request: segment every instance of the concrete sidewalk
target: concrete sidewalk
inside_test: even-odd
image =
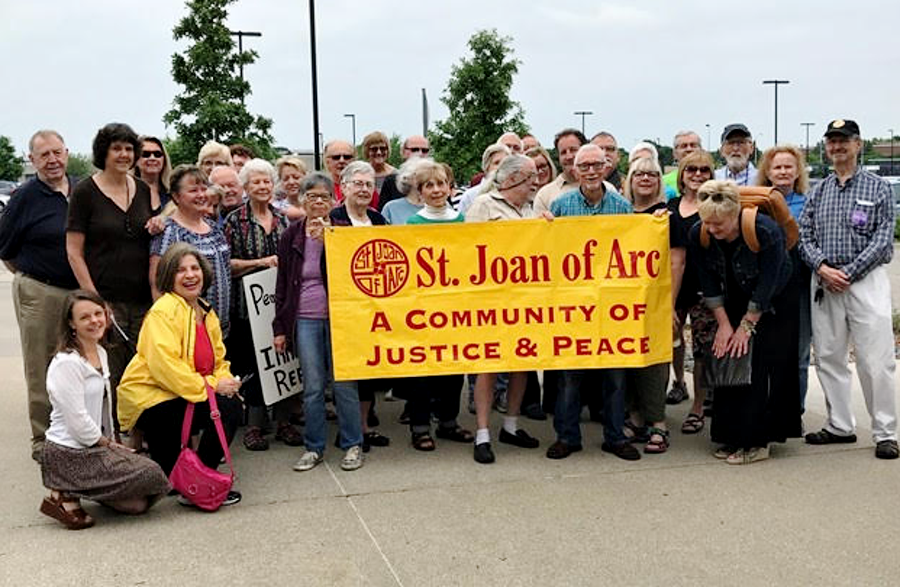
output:
[[[339,451],[329,447],[325,465],[303,474],[290,471],[301,450],[275,443],[267,453],[248,453],[235,441],[235,460],[244,502],[211,515],[188,509],[167,498],[143,518],[122,517],[92,503],[87,506],[98,522],[93,529],[72,533],[38,512],[43,489],[38,466],[31,461],[21,361],[7,274],[0,274],[0,369],[5,383],[0,390],[0,455],[5,499],[0,512],[0,584],[14,586],[232,585],[397,586],[496,585],[890,585],[900,584],[900,561],[896,540],[900,511],[900,461],[876,461],[860,391],[855,388],[860,440],[856,445],[813,447],[796,440],[774,447],[772,460],[744,467],[728,466],[712,457],[707,432],[689,437],[678,432],[688,404],[669,410],[668,423],[673,430],[671,451],[629,464],[599,450],[600,425],[585,422],[585,450],[563,461],[546,460],[543,452],[553,438],[551,423],[522,422],[542,442],[541,448],[531,451],[495,444],[498,462],[487,467],[473,462],[471,446],[440,441],[433,454],[412,450],[407,430],[395,422],[402,404],[380,402],[381,431],[393,439],[390,448],[372,450],[359,472],[341,472]],[[821,426],[824,400],[813,373],[805,425],[811,431]],[[473,429],[475,419],[464,412],[460,423]]]

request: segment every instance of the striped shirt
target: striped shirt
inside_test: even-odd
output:
[[[550,206],[550,212],[555,216],[561,217],[568,216],[586,216],[602,214],[629,214],[633,212],[633,207],[629,202],[615,191],[607,190],[599,202],[595,204],[589,202],[578,189],[560,195]]]
[[[894,209],[892,194],[889,184],[879,177],[863,169],[859,169],[841,186],[836,175],[832,174],[820,183],[808,198],[800,217],[800,252],[804,260],[815,270],[823,263],[842,270],[852,282],[859,281],[878,265],[888,263],[891,259],[893,251]]]
[[[726,180],[733,181],[739,186],[751,186],[756,185],[757,171],[752,162],[748,162],[747,167],[743,170],[735,174],[726,166],[722,168],[715,170],[714,175],[714,179],[719,180]]]

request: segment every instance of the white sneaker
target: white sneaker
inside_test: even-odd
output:
[[[322,460],[322,455],[314,451],[306,451],[294,465],[292,470],[300,472],[307,471],[318,465]]]
[[[360,446],[353,446],[347,450],[341,462],[341,468],[346,471],[350,471],[358,469],[363,465],[363,458],[362,451]]]

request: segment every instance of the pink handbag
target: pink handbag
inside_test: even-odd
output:
[[[181,441],[181,451],[174,467],[169,476],[170,482],[174,488],[198,508],[208,511],[216,511],[226,498],[233,484],[234,478],[234,470],[230,452],[223,428],[215,397],[215,392],[206,384],[210,411],[210,416],[213,421],[231,474],[224,474],[203,464],[194,450],[189,447],[190,434],[195,404],[188,402],[183,423]]]

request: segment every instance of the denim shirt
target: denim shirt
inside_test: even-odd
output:
[[[777,223],[763,213],[758,213],[756,220],[756,231],[761,250],[756,254],[750,250],[740,234],[730,260],[735,278],[744,292],[750,295],[748,311],[765,312],[771,309],[773,297],[782,291],[791,277],[792,267],[786,248],[783,231]],[[700,231],[702,223],[698,222],[690,231],[690,247],[698,262],[698,271],[701,287],[707,306],[711,309],[723,306],[726,294],[725,287],[726,265],[725,253],[718,240],[710,236],[708,249],[700,244]]]

